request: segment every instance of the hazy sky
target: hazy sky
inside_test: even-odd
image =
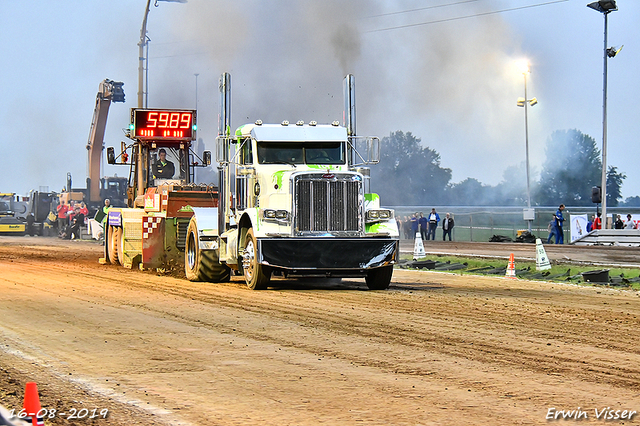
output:
[[[602,140],[603,15],[585,6],[589,1],[573,0],[532,7],[550,0],[416,0],[412,1],[354,0],[189,0],[186,4],[161,1],[149,13],[149,107],[195,108],[197,76],[198,135],[213,152],[217,129],[218,79],[224,70],[232,74],[232,126],[261,119],[265,122],[342,120],[342,79],[347,72],[356,75],[357,134],[384,136],[395,130],[410,131],[441,156],[441,166],[452,168],[454,184],[470,176],[491,185],[501,182],[505,167],[518,164],[525,160],[524,110],[515,105],[524,90],[523,76],[515,65],[518,60],[529,58],[528,96],[540,100],[529,112],[530,157],[533,170],[541,170],[548,138],[554,130],[575,128],[595,138],[600,148]],[[111,104],[105,146],[119,146],[129,122],[130,108],[137,106],[138,41],[146,0],[0,0],[0,191],[24,194],[43,185],[58,192],[65,184],[67,171],[72,173],[75,187],[85,186],[87,157],[86,146],[99,82],[106,78],[125,82],[126,103]],[[640,1],[617,0],[619,10],[609,15],[609,46],[625,46],[618,56],[609,60],[608,91],[608,163],[628,175],[623,187],[623,197],[640,195],[640,169],[636,153],[640,131],[638,98],[640,94]],[[128,175],[127,167],[106,166],[103,175]]]

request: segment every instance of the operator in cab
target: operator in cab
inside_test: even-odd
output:
[[[166,159],[166,152],[164,148],[161,148],[158,152],[158,158],[154,165],[153,170],[154,178],[167,179],[172,179],[175,172],[174,164],[170,161]]]

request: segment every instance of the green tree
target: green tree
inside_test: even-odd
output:
[[[626,174],[617,171],[617,167],[609,166],[607,174],[607,205],[612,207],[616,207],[619,205],[619,201],[622,197],[621,190],[622,184],[624,179],[626,179]]]
[[[408,132],[396,131],[381,139],[381,154],[380,163],[372,168],[371,190],[378,193],[381,197],[382,203],[386,205],[433,205],[442,204],[445,200],[445,189],[451,178],[451,169],[440,167],[440,156],[436,151],[421,145],[421,140]]]
[[[546,150],[546,160],[541,173],[538,193],[536,198],[542,205],[553,206],[561,204],[574,205],[591,205],[591,187],[600,185],[602,165],[601,167],[600,153],[593,138],[574,129],[572,130],[560,130],[553,132],[547,143]]]
[[[483,184],[475,178],[467,178],[459,183],[450,185],[447,190],[449,205],[463,205],[468,206],[493,205],[495,200],[494,196],[495,190],[493,187]]]
[[[628,207],[640,207],[640,196],[633,196],[631,197],[627,197],[621,205],[621,206]]]

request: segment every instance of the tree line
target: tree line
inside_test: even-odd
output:
[[[516,166],[510,166],[504,171],[502,181],[495,186],[487,185],[474,178],[468,178],[458,183],[451,183],[452,169],[441,167],[440,154],[431,148],[422,146],[421,139],[408,132],[396,131],[381,139],[382,152],[379,164],[371,168],[371,190],[379,194],[385,205],[430,205],[505,206],[527,206],[526,169],[524,162]],[[555,206],[561,203],[572,206],[592,206],[592,187],[600,186],[602,169],[601,154],[592,137],[574,129],[554,131],[548,139],[545,150],[546,159],[537,180],[530,180],[531,206]],[[640,196],[630,197],[622,201],[621,188],[626,175],[613,166],[607,168],[607,205],[612,207],[621,206],[635,207],[640,206]]]

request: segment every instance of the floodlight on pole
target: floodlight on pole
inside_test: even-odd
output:
[[[604,28],[603,79],[603,126],[602,149],[602,165],[601,186],[603,229],[607,229],[607,214],[606,210],[607,206],[607,126],[607,58],[615,56],[622,48],[618,49],[607,47],[608,15],[610,12],[618,10],[615,0],[600,0],[588,4],[587,7],[596,10],[604,15]]]
[[[519,97],[517,100],[517,107],[524,107],[525,113],[525,143],[526,165],[527,193],[527,211],[524,216],[527,221],[529,234],[532,230],[532,221],[535,214],[531,215],[531,203],[530,180],[529,149],[528,126],[528,105],[533,106],[538,103],[537,98],[527,99],[527,75],[530,71],[528,62],[523,60],[519,65],[524,77],[524,97]]]
[[[147,36],[147,26],[148,16],[150,9],[151,0],[147,0],[140,35],[140,39],[138,43],[139,51],[138,84],[138,108],[143,108],[143,100],[145,92],[145,82],[144,80],[145,64],[146,61],[146,69],[148,73],[148,43],[149,39]],[[158,1],[183,3],[187,3],[187,0],[154,0],[154,6],[158,7]],[[147,87],[146,92],[148,92],[148,75],[147,78]],[[147,53],[145,57],[145,47],[147,47]]]

